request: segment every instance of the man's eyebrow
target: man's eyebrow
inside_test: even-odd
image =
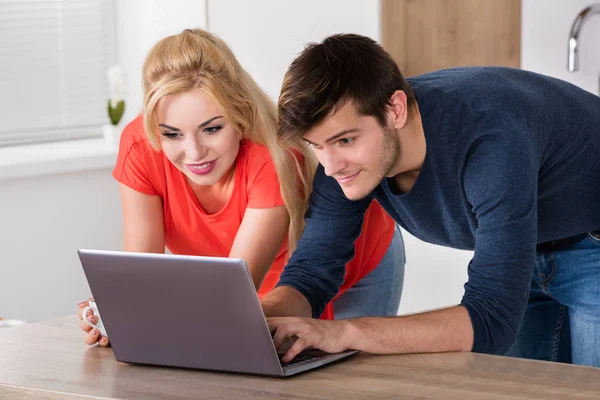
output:
[[[351,129],[347,129],[340,132],[326,139],[326,143],[329,143],[349,133],[359,132],[358,131],[360,130],[357,128],[353,128]]]
[[[328,143],[332,142],[341,137],[349,133],[358,132],[361,130],[357,128],[353,128],[351,129],[347,129],[340,132],[328,138],[325,142]],[[302,140],[303,140],[309,144],[314,145],[316,144],[303,137]]]

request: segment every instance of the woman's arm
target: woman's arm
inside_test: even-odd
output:
[[[241,258],[246,261],[256,289],[258,289],[272,264],[282,244],[288,229],[289,219],[289,215],[284,205],[270,208],[258,209],[247,208],[246,210],[229,255],[229,257],[236,258]]]
[[[165,249],[165,235],[164,220],[162,200],[159,196],[143,194],[132,189],[123,184],[120,184],[120,194],[122,206],[123,220],[123,230],[124,250],[132,252],[164,253]]]
[[[162,205],[162,200],[159,196],[143,194],[132,189],[120,183],[120,192],[123,216],[124,240],[124,250],[132,252],[164,253],[165,245],[164,220]],[[87,334],[84,340],[87,344],[91,345],[97,342],[102,346],[109,346],[108,338],[100,336],[98,331],[81,321],[80,326]],[[89,304],[89,300],[79,303],[79,309],[78,313],[80,319],[87,318],[93,323],[97,323],[97,317],[92,314],[84,316],[81,311]]]

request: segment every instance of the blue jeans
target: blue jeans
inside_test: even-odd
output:
[[[517,336],[517,341],[507,354],[511,356],[600,367],[600,235],[596,232],[563,248],[538,253],[531,288],[530,296],[524,319]]]
[[[397,315],[403,285],[405,258],[404,245],[399,228],[396,226],[392,241],[379,265],[336,300],[333,305],[335,319],[344,319],[365,316],[390,316]]]

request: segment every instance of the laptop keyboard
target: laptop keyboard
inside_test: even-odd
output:
[[[281,365],[282,367],[286,367],[303,363],[314,360],[318,358],[320,358],[320,356],[315,356],[299,354],[293,359],[289,362],[284,362],[280,360]]]
[[[280,362],[283,367],[300,364],[312,361],[323,357],[329,355],[329,353],[324,352],[320,350],[314,349],[306,349],[289,362],[286,363],[281,361],[281,357],[285,354],[279,354],[280,358]]]

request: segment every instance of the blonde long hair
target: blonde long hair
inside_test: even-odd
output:
[[[292,253],[295,248],[304,227],[304,214],[306,210],[316,166],[316,162],[312,153],[304,143],[300,142],[287,145],[280,144],[277,139],[277,113],[275,104],[241,66],[232,52],[223,40],[201,29],[187,29],[176,35],[166,37],[153,46],[146,58],[143,67],[144,115],[144,127],[150,143],[156,150],[160,150],[156,112],[157,103],[164,96],[201,87],[217,104],[229,121],[238,127],[243,137],[257,144],[266,146],[272,157],[280,183],[281,193],[290,218],[288,233],[288,255]]]

